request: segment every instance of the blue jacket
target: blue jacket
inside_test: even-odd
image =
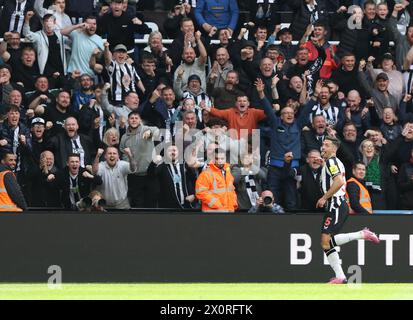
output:
[[[229,28],[235,30],[237,23],[239,14],[239,10],[238,5],[236,0],[198,0],[195,10],[195,16],[197,23],[201,26],[205,23],[207,23],[218,28],[218,29]]]
[[[267,98],[261,99],[261,105],[263,105],[267,120],[271,129],[271,133],[270,164],[279,167],[284,167],[284,155],[288,152],[293,152],[293,158],[292,167],[298,167],[301,156],[301,129],[306,124],[311,108],[308,103],[301,112],[299,118],[297,119],[290,125],[283,122],[274,112],[270,103]]]

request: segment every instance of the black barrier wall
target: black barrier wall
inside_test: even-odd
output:
[[[324,282],[334,275],[329,266],[324,264],[322,251],[319,244],[322,215],[301,215],[155,214],[45,214],[0,215],[0,282],[46,282],[51,275],[47,273],[50,266],[55,265],[61,267],[63,283],[68,282]],[[359,265],[363,282],[413,282],[413,216],[352,216],[348,219],[343,231],[350,232],[368,226],[384,240],[378,245],[363,241],[350,243],[341,248],[341,256],[345,273],[351,265]],[[351,274],[356,269],[350,267]]]

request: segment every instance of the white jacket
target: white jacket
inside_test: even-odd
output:
[[[42,30],[35,32],[31,32],[29,24],[25,23],[23,27],[23,34],[29,42],[32,42],[37,52],[37,57],[40,73],[43,74],[48,57],[49,51],[49,47],[48,38],[45,32]],[[64,39],[62,35],[59,30],[54,30],[55,33],[60,43],[60,53],[63,64],[64,72],[66,75],[67,65],[65,50]]]
[[[49,9],[44,8],[43,6],[44,4],[44,0],[35,0],[34,7],[35,10],[42,19],[44,15],[48,14],[52,14],[55,16],[56,20],[56,27],[59,29],[63,29],[67,27],[72,25],[72,22],[69,16],[63,12],[60,12],[56,11],[53,5],[49,7]]]

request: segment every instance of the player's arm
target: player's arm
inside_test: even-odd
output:
[[[330,199],[335,193],[339,191],[341,187],[345,184],[345,181],[342,175],[341,174],[336,176],[333,179],[333,183],[329,190],[324,195],[322,198],[323,198],[326,200]]]

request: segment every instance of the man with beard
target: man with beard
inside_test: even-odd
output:
[[[215,56],[215,60],[209,75],[207,79],[208,83],[207,88],[210,83],[213,84],[213,88],[223,88],[225,85],[225,80],[229,71],[233,70],[233,66],[227,49],[225,48],[217,48]]]
[[[51,151],[45,150],[39,156],[36,163],[33,164],[28,170],[27,175],[27,179],[29,182],[29,194],[27,198],[30,206],[35,207],[61,207],[60,193],[54,184],[48,181],[48,177],[53,178],[58,171],[54,163],[54,156]]]
[[[20,109],[16,106],[11,106],[7,114],[7,120],[2,125],[0,132],[0,154],[8,153],[12,153],[16,155],[16,166],[14,170],[17,180],[26,193],[26,179],[25,174],[30,162],[31,150],[31,145],[30,132],[24,124],[20,122]]]
[[[207,53],[205,48],[201,39],[201,34],[199,31],[195,33],[195,38],[199,49],[200,55],[197,59],[196,53],[193,47],[189,46],[185,46],[182,56],[183,63],[177,68],[174,74],[174,84],[175,92],[179,88],[183,91],[187,89],[188,78],[192,75],[198,75],[201,80],[203,89],[206,90],[206,83],[205,64],[207,60]]]
[[[277,75],[274,71],[274,65],[273,61],[269,58],[263,58],[260,62],[258,74],[257,75],[257,70],[251,68],[253,64],[249,64],[246,66],[244,66],[244,69],[252,81],[258,77],[262,80],[265,85],[265,93],[266,97],[270,100],[274,107],[278,101],[279,97],[277,86],[279,79]],[[252,90],[252,96],[251,100],[253,105],[260,107],[260,101],[257,90],[254,87]]]
[[[393,111],[396,112],[398,108],[399,103],[393,95],[389,91],[389,78],[387,74],[383,72],[377,75],[373,85],[366,77],[362,70],[365,64],[366,63],[360,63],[359,72],[359,79],[364,89],[371,98],[374,103],[369,105],[369,109],[371,118],[371,122],[373,126],[380,126],[383,116],[383,112],[384,108],[388,106],[392,107]]]
[[[320,114],[324,116],[327,121],[327,125],[332,128],[340,132],[344,123],[344,114],[341,108],[333,104],[330,100],[331,94],[328,86],[326,86],[320,79],[316,85],[314,94],[313,94],[312,98],[308,101],[307,106],[311,109],[309,122],[312,122],[313,117]]]
[[[56,165],[59,169],[63,169],[65,165],[68,155],[74,153],[79,154],[80,159],[80,163],[82,167],[92,164],[92,160],[95,153],[96,148],[92,141],[92,139],[85,135],[77,133],[79,128],[77,121],[74,117],[68,117],[64,122],[64,131],[51,138],[50,143],[50,149],[54,152],[56,159]]]
[[[363,98],[365,94],[362,90],[362,87],[359,81],[358,76],[358,71],[356,63],[356,56],[352,53],[343,53],[341,60],[341,66],[337,69],[333,71],[332,77],[338,85],[340,91],[346,96],[351,90],[355,90],[362,94]]]
[[[320,181],[323,195],[316,203],[316,208],[325,208],[326,213],[323,219],[323,225],[321,231],[321,246],[325,253],[329,263],[335,273],[335,277],[330,280],[329,284],[346,284],[347,280],[340,264],[339,255],[335,247],[340,246],[352,241],[363,239],[378,244],[380,241],[376,235],[367,229],[364,229],[358,232],[348,233],[339,233],[347,218],[349,210],[345,197],[346,191],[345,169],[341,161],[335,156],[340,144],[339,140],[329,137],[323,143],[319,162],[322,167]]]
[[[3,40],[0,44],[0,58],[2,58],[4,62],[6,62],[12,65],[19,61],[22,51],[23,45],[22,47],[20,33],[15,31],[13,31],[4,33]]]
[[[297,75],[293,75],[289,81],[280,81],[279,88],[280,104],[285,105],[288,99],[293,99],[294,101],[298,101],[301,105],[305,104],[307,99],[307,91],[306,84],[302,77]],[[288,88],[287,86],[288,83]]]
[[[127,196],[128,194],[128,175],[136,171],[136,163],[133,158],[130,148],[124,148],[124,153],[128,158],[129,162],[121,160],[120,161],[118,148],[112,147],[108,147],[105,151],[99,148],[93,163],[92,172],[94,175],[98,175],[102,177],[102,184],[97,189],[103,196],[106,201],[108,209],[130,209],[130,204]],[[99,162],[99,158],[105,153],[105,162]]]
[[[148,173],[148,168],[152,160],[152,155],[154,151],[154,141],[159,135],[159,129],[156,127],[143,125],[141,118],[138,112],[135,110],[128,115],[128,127],[126,133],[122,136],[119,147],[120,151],[124,154],[123,160],[128,161],[129,156],[125,150],[126,149],[130,151],[136,164],[136,170],[132,173],[128,175],[128,194],[131,206],[138,208],[155,208],[157,202],[158,186],[155,178]]]
[[[175,102],[175,94],[172,88],[167,86],[160,85],[152,94],[148,101],[147,101],[140,106],[138,110],[142,118],[142,120],[146,121],[147,125],[154,126],[160,128],[165,129],[165,142],[170,142],[174,134],[175,125],[174,121],[176,117],[175,114],[177,111],[174,104]]]
[[[237,97],[244,94],[238,87],[239,81],[239,75],[237,71],[233,70],[227,73],[225,81],[225,84],[223,88],[217,87],[219,88],[213,88],[213,84],[208,83],[207,87],[207,91],[210,96],[214,99],[214,103],[216,108],[222,110],[226,109],[231,108],[235,105]]]
[[[94,87],[93,94],[94,98],[90,99],[88,103],[81,109],[78,115],[79,125],[79,133],[82,133],[91,137],[93,136],[95,141],[103,141],[104,133],[111,127],[115,124],[115,115],[113,114],[108,115],[104,113],[102,106],[102,99],[104,88],[104,84],[99,84]]]
[[[71,111],[74,113],[78,113],[85,105],[89,104],[90,100],[94,98],[95,98],[93,88],[93,79],[87,74],[85,74],[80,77],[80,88],[73,91],[72,98],[72,104]]]
[[[40,107],[40,110],[38,110],[38,114],[42,116],[46,121],[46,128],[50,131],[50,135],[53,136],[57,135],[59,133],[65,133],[64,126],[65,120],[74,114],[69,110],[71,101],[70,93],[66,91],[60,91],[56,98],[56,103],[53,105],[48,105],[45,107]]]
[[[306,164],[301,165],[297,171],[297,175],[300,179],[300,185],[298,191],[300,198],[301,203],[300,208],[313,211],[316,210],[316,204],[318,200],[322,195],[320,188],[320,180],[321,166],[319,162],[317,161],[320,157],[320,148],[308,151],[306,159]]]
[[[302,151],[303,155],[307,155],[311,150],[320,150],[322,143],[327,135],[327,125],[326,120],[324,116],[320,114],[313,117],[312,122],[312,126],[310,130],[302,131]]]
[[[359,94],[356,90],[351,90],[347,96],[347,108],[345,109],[345,113],[346,121],[351,122],[356,126],[357,130],[357,138],[360,142],[363,138],[363,135],[367,130],[371,128],[371,122],[370,115],[368,107],[361,107],[361,98]]]
[[[72,41],[72,47],[70,60],[68,64],[68,73],[71,73],[76,70],[79,70],[81,74],[87,74],[92,77],[95,73],[90,69],[89,62],[91,56],[97,49],[102,53],[104,49],[103,40],[100,36],[96,34],[97,25],[95,16],[90,16],[85,19],[85,22],[62,30],[62,34],[69,36]]]
[[[1,190],[0,203],[0,211],[5,212],[20,212],[27,209],[27,205],[24,197],[13,173],[16,166],[16,155],[12,153],[4,153],[1,158],[0,171],[0,186]]]
[[[163,161],[162,157],[158,155],[151,164],[153,170],[159,182],[160,188],[160,193],[162,196],[159,200],[159,208],[167,208],[188,209],[196,207],[195,190],[195,184],[196,176],[194,170],[185,163],[179,163],[179,150],[177,146],[171,145],[166,150],[166,161]]]

